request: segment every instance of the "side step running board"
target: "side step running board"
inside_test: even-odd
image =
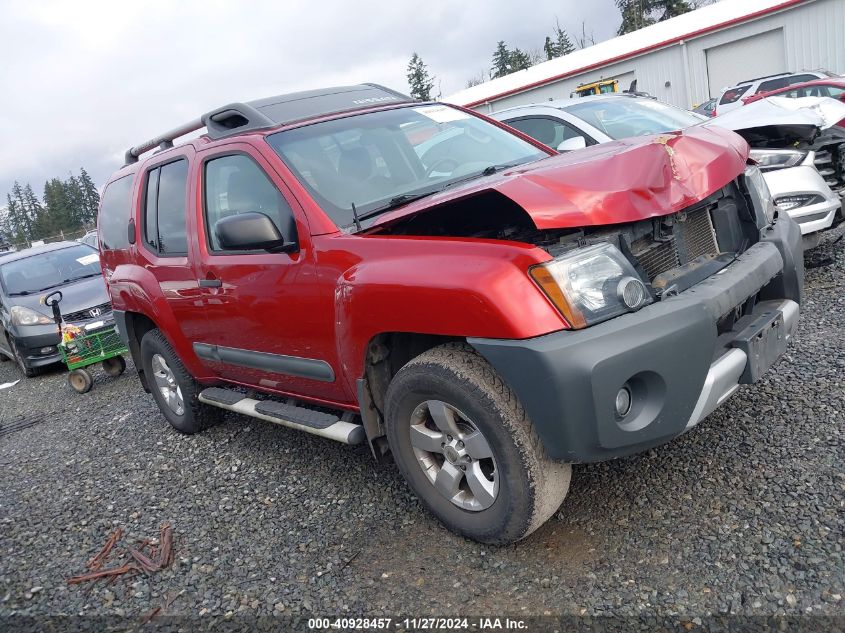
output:
[[[366,440],[363,425],[344,421],[334,415],[306,408],[274,401],[261,401],[250,398],[239,392],[216,387],[203,389],[198,398],[203,403],[312,434],[348,444],[358,444]]]

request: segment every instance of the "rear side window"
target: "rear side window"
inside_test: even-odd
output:
[[[582,132],[570,125],[560,120],[548,117],[528,117],[514,120],[506,121],[508,125],[556,150],[562,142],[571,138],[582,136],[589,143],[590,139]]]
[[[719,102],[721,104],[728,104],[736,102],[738,99],[748,91],[750,85],[745,85],[728,89],[722,96]]]
[[[206,226],[210,249],[214,251],[222,251],[214,228],[217,222],[223,218],[242,213],[253,212],[263,213],[271,219],[287,241],[296,241],[295,221],[290,207],[285,199],[265,173],[253,160],[242,154],[235,154],[209,160],[206,164],[204,186]]]
[[[762,82],[756,90],[756,94],[767,92],[785,87],[793,83],[798,83],[793,81],[788,77],[782,77],[780,78],[774,79]]]
[[[146,245],[160,256],[183,256],[187,254],[186,208],[188,164],[187,160],[180,160],[151,169],[148,173],[145,191],[144,222],[144,238]]]
[[[99,214],[100,250],[114,250],[125,249],[129,247],[128,226],[130,216],[131,198],[133,179],[133,175],[127,175],[109,184],[105,189],[100,206]]]

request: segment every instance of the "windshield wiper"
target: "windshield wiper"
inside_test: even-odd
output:
[[[523,161],[516,161],[518,162],[506,163],[497,165],[493,165],[489,166],[480,172],[480,176],[490,176],[500,171],[514,167],[523,164]]]
[[[363,220],[377,216],[394,209],[417,200],[437,193],[441,189],[436,189],[430,191],[413,194],[404,194],[396,196],[390,199],[386,204],[365,213],[357,215],[358,219]]]
[[[62,284],[72,283],[78,280],[99,276],[103,273],[92,273],[76,277],[63,280]],[[60,283],[56,285],[61,285]]]

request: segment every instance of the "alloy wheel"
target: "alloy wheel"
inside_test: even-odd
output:
[[[447,403],[437,400],[426,400],[413,411],[410,422],[410,442],[418,464],[430,482],[438,492],[460,508],[471,511],[482,511],[492,506],[497,497],[499,489],[498,470],[489,443],[474,423],[460,411]]]
[[[162,355],[158,354],[154,354],[151,361],[154,381],[169,409],[179,416],[183,415],[185,411],[183,395],[173,372]]]

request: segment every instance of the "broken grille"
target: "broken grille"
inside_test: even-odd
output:
[[[662,240],[643,238],[633,243],[631,247],[632,252],[650,280],[663,273],[704,255],[714,255],[720,252],[710,214],[710,207],[691,212],[679,214],[673,218],[672,228],[667,233]]]
[[[815,155],[814,165],[833,192],[840,193],[845,192],[845,143],[838,143],[840,144],[829,145],[817,151]]]

